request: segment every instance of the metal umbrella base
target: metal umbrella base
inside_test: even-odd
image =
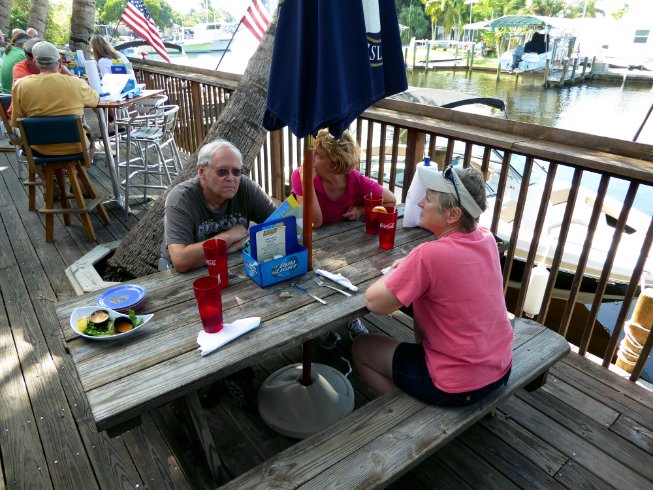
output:
[[[354,391],[348,379],[339,371],[327,365],[315,363],[312,366],[310,386],[302,384],[302,364],[295,364],[277,370],[265,380],[258,392],[258,408],[263,421],[272,429],[286,436],[302,439],[318,432],[352,411],[354,407]]]

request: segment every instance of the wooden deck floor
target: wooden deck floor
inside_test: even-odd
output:
[[[86,239],[79,220],[67,228],[57,219],[54,242],[46,245],[41,215],[27,210],[27,196],[18,178],[13,152],[0,152],[0,345],[0,484],[7,488],[104,489],[131,488],[211,488],[215,486],[171,406],[165,406],[143,418],[142,425],[113,439],[96,430],[87,407],[80,397],[81,388],[58,331],[51,328],[56,322],[54,302],[74,295],[63,270],[97,244]],[[394,484],[394,488],[609,488],[638,489],[653,488],[653,394],[574,354],[555,366],[545,387],[534,393],[519,392],[500,408],[496,416],[484,419]],[[232,398],[225,394],[214,408],[204,410],[229,475],[236,476],[295,442],[268,429],[257,414],[235,408]],[[110,207],[111,224],[106,227],[93,217],[99,244],[121,239],[147,207],[137,206],[128,221],[116,207]],[[411,337],[410,320],[401,314],[390,317],[366,316],[365,323],[373,330],[404,338]],[[345,371],[347,366],[341,357],[350,359],[350,342],[340,325],[343,340],[335,350],[315,349],[315,361],[327,363]],[[255,366],[257,384],[277,368],[300,359],[298,348]],[[108,194],[110,188],[105,165],[99,157],[91,171],[96,186]],[[371,396],[355,372],[350,376],[360,406]]]

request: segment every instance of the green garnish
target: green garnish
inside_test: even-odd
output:
[[[112,334],[105,328],[97,328],[93,322],[89,319],[87,322],[87,327],[83,333],[89,336],[108,336]]]
[[[132,323],[134,328],[138,327],[139,325],[143,323],[143,322],[142,318],[138,318],[133,310],[129,309],[128,311],[128,315]]]

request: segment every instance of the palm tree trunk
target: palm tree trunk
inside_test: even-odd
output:
[[[94,31],[95,17],[95,0],[73,0],[73,6],[71,18],[70,34],[69,43],[70,47],[73,52],[79,49],[83,50],[86,59],[91,59],[91,53],[89,41]]]
[[[48,5],[48,0],[32,0],[30,9],[30,13],[28,23],[28,27],[32,27],[36,29],[39,33],[40,37],[42,37],[46,28],[47,15]]]
[[[10,37],[10,33],[8,31],[12,4],[12,0],[0,0],[0,31],[4,34],[8,41]]]
[[[241,151],[246,172],[250,169],[266,138],[266,131],[261,125],[265,108],[269,77],[269,72],[277,20],[275,15],[257,50],[250,60],[237,89],[204,140],[202,145],[217,139],[223,139],[231,142]],[[165,194],[156,201],[142,220],[133,227],[109,261],[106,276],[112,280],[121,280],[144,276],[157,271],[156,264],[160,255],[160,247],[163,236],[163,221],[165,200],[169,191],[176,183],[184,181],[197,174],[197,150],[188,160],[183,170],[169,187]]]

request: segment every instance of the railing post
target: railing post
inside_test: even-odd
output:
[[[416,163],[424,159],[424,149],[426,137],[425,133],[416,129],[409,128],[407,136],[407,142],[405,159],[404,180],[402,191],[402,202],[405,202],[407,192],[416,170]]]
[[[283,149],[283,130],[277,130],[269,133],[270,135],[270,170],[271,168],[272,197],[273,197],[282,201],[285,199],[285,183]]]
[[[194,131],[194,145],[193,152],[201,144],[206,134],[204,127],[203,107],[201,93],[201,88],[199,82],[190,81],[191,95],[191,104],[193,113],[193,117],[195,120],[193,125]]]

